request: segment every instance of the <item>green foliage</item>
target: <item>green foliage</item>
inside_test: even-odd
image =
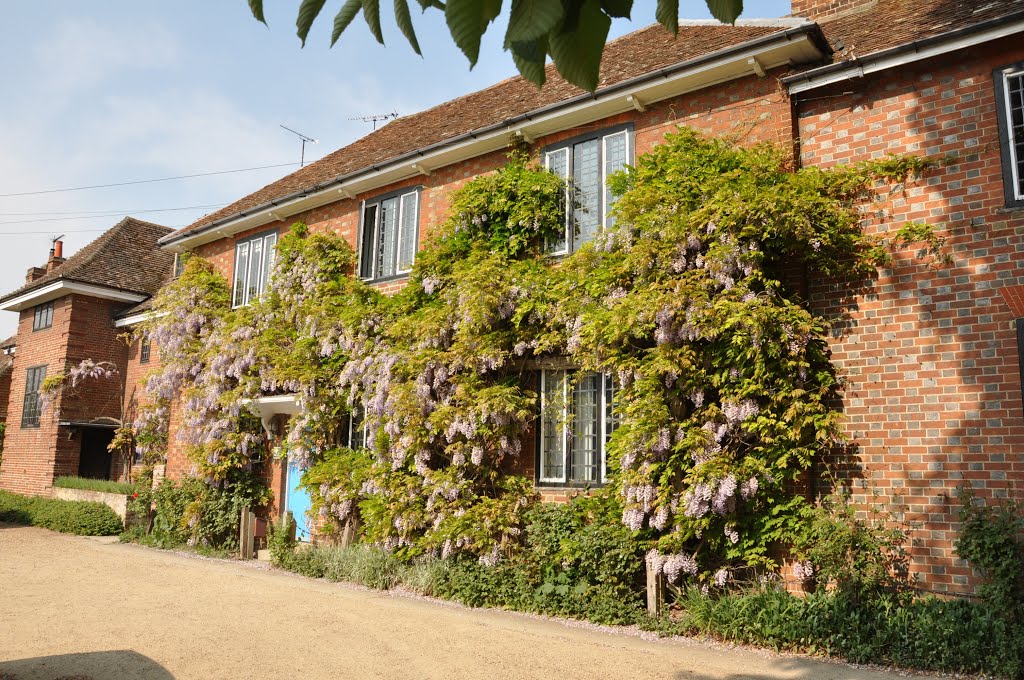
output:
[[[878,597],[870,601],[856,601],[845,593],[817,592],[802,599],[777,588],[768,587],[710,598],[694,588],[686,591],[678,602],[683,611],[672,632],[708,635],[722,640],[770,647],[774,649],[826,654],[841,657],[855,663],[891,664],[903,667],[954,673],[981,673],[1012,678],[1024,677],[1020,654],[1024,640],[1014,628],[986,605],[964,600],[945,600],[929,597],[911,600],[895,597]]]
[[[92,479],[75,476],[62,476],[56,478],[54,482],[55,487],[86,490],[127,495],[135,492],[135,485],[128,482],[120,482],[105,480]]]
[[[601,623],[628,624],[640,620],[643,609],[644,576],[643,545],[617,520],[622,507],[612,494],[601,493],[591,497],[581,496],[565,504],[540,504],[528,511],[524,546],[493,566],[465,559],[454,561],[436,587],[439,595],[473,606],[501,607],[581,618]]]
[[[885,511],[877,499],[865,510],[858,511],[850,502],[849,495],[841,494],[826,499],[818,506],[806,508],[806,522],[794,542],[794,549],[798,556],[807,561],[819,586],[842,593],[854,601],[905,592],[910,585],[909,574],[908,532],[893,513]]]
[[[270,553],[271,563],[276,566],[286,566],[293,555],[296,546],[294,518],[287,512],[277,523],[269,524],[269,534],[267,542],[267,546]]]
[[[210,485],[196,477],[186,477],[177,482],[166,479],[150,493],[141,493],[136,501],[148,511],[150,500],[153,506],[153,519],[151,529],[144,538],[136,532],[127,537],[161,548],[171,548],[185,545],[228,550],[236,550],[241,511],[244,507],[257,508],[270,501],[270,492],[258,477],[251,473],[236,472],[220,486]]]
[[[27,524],[66,533],[90,536],[95,535],[118,535],[123,528],[121,519],[111,508],[101,503],[78,501],[70,501],[40,497],[28,497],[0,490],[0,521],[22,524]]]
[[[1024,639],[1024,628],[1020,621],[1020,615],[1024,608],[1024,503],[1017,501],[1005,501],[985,504],[968,490],[959,495],[962,506],[960,515],[961,527],[955,547],[958,555],[968,561],[986,579],[979,591],[987,603],[997,612],[1022,628],[1021,635]],[[1024,668],[1024,656],[1020,661]]]
[[[597,88],[599,67],[612,19],[631,16],[633,0],[559,0],[512,0],[503,48],[511,53],[516,67],[523,76],[541,88],[546,78],[544,66],[549,54],[561,76],[569,82],[590,91]],[[503,0],[416,0],[423,10],[436,9],[443,11],[453,41],[464,53],[472,67],[477,62],[482,36],[503,11]],[[344,0],[335,18],[331,41],[333,46],[361,9],[367,26],[379,43],[384,44],[380,15],[379,0]],[[325,5],[325,0],[303,0],[299,7],[296,23],[297,34],[304,47],[310,28]],[[396,25],[416,53],[421,54],[411,17],[408,0],[394,0]],[[711,15],[725,23],[734,23],[743,10],[743,0],[705,0]],[[674,34],[678,31],[679,0],[658,0],[655,13],[656,20]],[[247,0],[254,19],[266,24],[262,0]]]

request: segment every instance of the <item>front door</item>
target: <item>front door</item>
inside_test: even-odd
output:
[[[287,487],[286,510],[292,513],[296,526],[296,539],[303,542],[309,542],[311,538],[309,523],[307,512],[312,506],[308,492],[300,486],[302,471],[293,461],[289,459],[287,470]]]
[[[81,444],[79,461],[78,476],[87,478],[111,480],[112,453],[107,449],[113,438],[114,431],[110,429],[92,428],[81,428]]]

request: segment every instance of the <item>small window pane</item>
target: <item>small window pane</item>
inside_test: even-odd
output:
[[[568,163],[568,148],[563,148],[545,154],[545,162],[547,169],[563,179],[567,179],[569,170]],[[567,234],[563,234],[560,238],[548,241],[544,244],[546,252],[557,254],[566,251],[567,247]],[[566,211],[566,228],[568,231],[569,218],[567,208]],[[564,198],[565,204],[568,207],[568,187]]]
[[[144,334],[140,340],[140,363],[147,363],[150,361],[151,349],[151,342],[148,334]]]
[[[1024,197],[1024,72],[1005,75],[1005,91],[1007,102],[1007,111],[1009,128],[1008,133],[1011,155],[1015,196],[1019,199]]]
[[[608,187],[607,178],[627,165],[627,151],[628,137],[626,131],[604,137],[604,176],[605,196],[604,227],[608,228],[614,225],[614,218],[609,214],[615,202],[615,198]]]
[[[543,371],[541,377],[542,383],[542,423],[541,442],[542,448],[540,478],[545,481],[564,481],[565,449],[564,427],[565,419],[565,371]]]
[[[360,449],[365,447],[365,426],[363,410],[360,406],[353,407],[349,417],[348,446],[354,450]]]
[[[401,196],[401,225],[399,243],[399,255],[398,270],[402,272],[410,270],[416,254],[417,238],[417,194],[412,193]]]
[[[375,243],[377,234],[377,224],[378,204],[372,204],[366,206],[363,213],[363,231],[361,248],[360,269],[360,276],[363,278],[374,278],[374,254],[376,251]]]
[[[600,164],[600,140],[594,139],[573,145],[573,183],[579,205],[574,212],[575,222],[575,236],[573,240],[574,248],[592,240],[596,234],[601,223],[601,216],[600,212],[602,196],[601,185],[602,178]]]
[[[248,270],[248,263],[249,243],[240,243],[236,247],[235,279],[233,305],[240,306],[245,303],[246,277]]]
[[[271,276],[275,255],[275,250],[277,239],[277,234],[272,234],[264,237],[264,246],[263,267],[260,288],[261,293],[266,290],[269,284]]]
[[[262,266],[263,262],[263,240],[259,239],[251,242],[250,246],[249,263],[249,272],[247,282],[247,291],[245,299],[246,305],[259,297],[261,291],[260,287]]]
[[[397,240],[398,235],[399,203],[398,198],[389,198],[380,203],[380,241],[378,246],[377,277],[384,277],[393,276],[396,272]]]
[[[580,377],[573,388],[571,417],[572,425],[571,480],[577,482],[598,482],[599,461],[601,457],[601,444],[599,428],[600,418],[601,374],[589,373]]]

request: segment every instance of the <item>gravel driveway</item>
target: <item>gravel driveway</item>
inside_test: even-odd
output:
[[[79,680],[197,678],[485,678],[497,680],[506,678],[731,679],[795,678],[821,680],[894,678],[899,676],[797,658],[709,646],[686,640],[651,640],[507,612],[468,609],[455,605],[306,579],[247,563],[202,559],[99,539],[79,538],[37,529],[0,524],[0,680],[73,677]]]

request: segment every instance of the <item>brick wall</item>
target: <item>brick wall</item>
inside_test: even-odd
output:
[[[48,491],[52,486],[57,449],[58,429],[54,411],[60,402],[59,398],[44,411],[38,428],[21,428],[21,419],[28,367],[47,366],[47,375],[52,375],[63,370],[71,317],[71,297],[67,296],[54,301],[53,320],[50,328],[38,331],[32,331],[33,309],[20,312],[17,336],[17,359],[12,376],[8,411],[10,415],[5,436],[4,451],[0,469],[0,488],[21,493],[38,494]]]
[[[836,319],[843,333],[832,343],[833,357],[847,383],[843,400],[848,432],[854,444],[853,485],[863,503],[874,502],[872,492],[882,494],[877,501],[907,504],[906,519],[914,523],[913,566],[929,586],[938,590],[964,590],[970,586],[971,572],[952,552],[957,531],[955,489],[968,483],[986,497],[1024,497],[1024,429],[1014,316],[999,291],[1024,283],[1018,260],[1024,248],[1024,212],[1005,210],[992,69],[1024,58],[1019,42],[1008,41],[985,49],[975,49],[892,73],[841,83],[830,91],[814,91],[813,100],[799,104],[799,132],[804,165],[833,166],[894,153],[939,156],[956,153],[958,161],[933,173],[880,207],[892,218],[889,227],[871,218],[871,230],[880,231],[910,221],[928,221],[948,235],[954,263],[935,271],[915,261],[911,252],[900,253],[894,266],[882,272],[868,292],[851,300],[845,320],[841,303],[849,285],[817,281],[811,290],[816,306]]]
[[[13,372],[15,369],[15,365],[12,365],[4,371],[0,371],[0,422],[5,422],[8,418],[8,413],[10,394],[11,383],[13,376]]]

